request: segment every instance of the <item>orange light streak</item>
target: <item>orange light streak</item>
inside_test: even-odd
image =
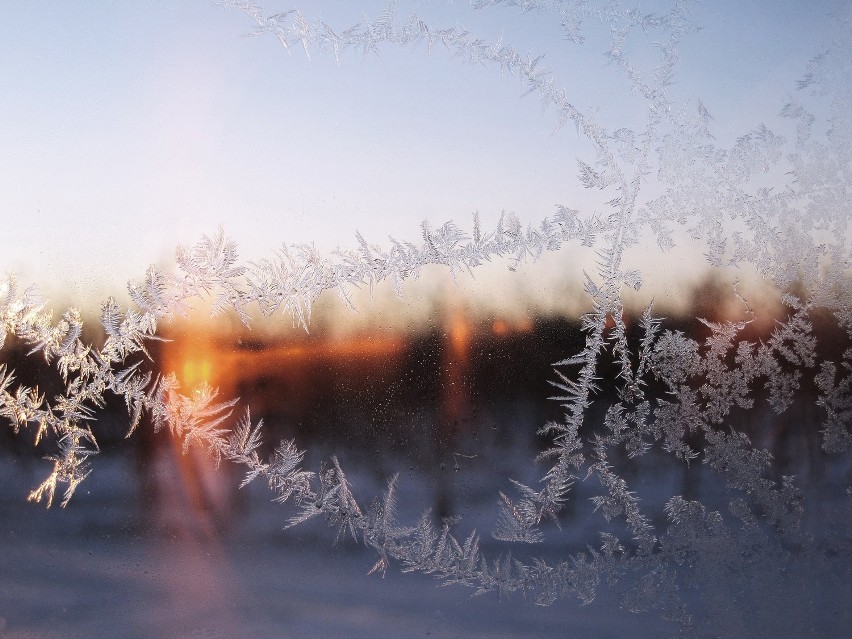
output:
[[[494,336],[499,337],[506,337],[513,333],[530,333],[534,328],[534,323],[532,319],[528,318],[524,318],[513,323],[503,319],[497,319],[492,322],[491,331]]]
[[[407,347],[406,339],[391,335],[312,341],[268,347],[257,350],[241,349],[226,345],[212,334],[180,335],[163,346],[163,373],[173,371],[177,374],[184,394],[203,383],[219,389],[224,399],[232,397],[242,381],[256,379],[265,375],[280,373],[285,368],[298,367],[309,361],[331,361],[342,364],[374,365],[398,359]],[[464,334],[457,345],[459,352],[466,350],[468,337]]]
[[[448,329],[449,337],[452,353],[455,359],[462,360],[455,363],[465,363],[469,355],[469,351],[472,329],[469,321],[461,311],[454,311],[451,316]]]
[[[469,392],[466,385],[469,376],[471,341],[473,331],[471,322],[461,310],[456,309],[450,315],[446,330],[445,346],[442,355],[442,365],[444,382],[442,386],[442,411],[445,422],[445,427],[452,423],[458,422],[467,414],[470,404]]]

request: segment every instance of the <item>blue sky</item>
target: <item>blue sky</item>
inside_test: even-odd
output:
[[[514,80],[495,69],[465,66],[442,51],[384,49],[378,58],[350,52],[337,64],[330,55],[288,55],[271,37],[244,37],[254,26],[244,14],[205,2],[4,2],[0,8],[0,225],[1,271],[13,270],[51,294],[87,302],[122,290],[127,278],[141,277],[148,263],[168,261],[177,243],[189,244],[221,224],[239,243],[245,259],[262,258],[282,242],[315,242],[324,250],[353,244],[356,229],[379,243],[388,235],[416,241],[424,217],[436,225],[451,218],[466,224],[476,209],[487,224],[508,208],[530,222],[552,213],[554,205],[593,206],[576,181],[576,157],[588,157],[589,148],[569,126],[556,134],[552,117]],[[700,96],[714,116],[715,131],[721,142],[777,115],[809,58],[830,46],[842,3],[746,2],[696,3],[694,20],[705,27],[684,45],[675,96],[685,100]],[[607,41],[593,38],[580,50],[562,39],[560,31],[540,16],[522,16],[507,7],[473,13],[462,1],[397,3],[400,16],[413,9],[444,27],[462,23],[490,41],[500,36],[520,50],[545,53],[558,81],[570,88],[580,108],[596,108],[612,129],[632,124],[634,99],[615,78],[603,55]],[[319,16],[338,27],[378,14],[384,2],[302,2],[305,17]],[[290,6],[269,1],[268,14]],[[650,12],[665,3],[639,4]]]

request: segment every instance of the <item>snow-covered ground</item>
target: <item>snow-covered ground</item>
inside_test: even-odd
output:
[[[2,496],[0,503],[0,636],[4,638],[48,637],[431,637],[621,637],[628,628],[634,636],[654,637],[672,633],[673,626],[649,616],[638,617],[621,611],[605,594],[588,607],[566,600],[549,607],[538,607],[517,596],[500,602],[495,596],[474,597],[461,587],[442,587],[426,575],[401,574],[395,566],[384,576],[367,574],[375,559],[373,553],[348,541],[334,545],[334,532],[319,524],[283,531],[287,509],[269,501],[261,486],[249,491],[235,508],[228,531],[214,532],[186,501],[178,509],[163,504],[161,520],[153,522],[140,501],[131,461],[118,455],[99,457],[93,474],[67,509],[39,507],[25,502],[26,489],[37,481],[37,471],[18,458],[0,457]],[[415,498],[427,498],[414,482],[404,481],[407,492],[401,502],[404,516],[411,516]],[[352,482],[368,497],[382,485],[356,472]]]
[[[141,474],[132,453],[110,453],[94,458],[94,470],[66,509],[28,504],[25,495],[47,473],[45,463],[4,454],[0,458],[0,638],[105,637],[430,637],[595,637],[661,637],[677,635],[676,626],[651,614],[634,615],[621,609],[616,595],[603,588],[590,606],[569,599],[541,608],[516,595],[500,601],[493,594],[473,598],[470,591],[457,586],[443,587],[427,575],[403,574],[393,565],[384,576],[367,574],[375,561],[373,552],[348,540],[335,544],[335,532],[318,521],[283,530],[292,509],[270,501],[270,494],[260,482],[238,492],[239,476],[225,468],[216,471],[200,460],[190,463],[174,451],[160,450]],[[435,505],[442,485],[453,508],[461,515],[460,536],[475,528],[483,535],[483,550],[492,556],[507,550],[488,536],[496,513],[496,492],[509,490],[507,476],[533,483],[536,469],[529,461],[532,452],[518,444],[486,458],[451,457],[445,466],[428,475],[400,460],[387,459],[384,466],[400,470],[400,521],[412,524],[423,510]],[[789,575],[789,586],[819,595],[803,607],[813,618],[813,636],[842,637],[852,626],[852,616],[844,603],[852,594],[852,585],[844,592],[835,589],[850,572],[848,555],[827,564],[835,573],[825,582],[832,592],[814,590],[814,575]],[[587,507],[592,487],[580,481],[575,490],[576,512],[568,510],[562,532],[552,530],[531,556],[559,559],[595,543],[605,523]],[[629,479],[649,506],[687,487],[679,471],[644,467]],[[342,460],[361,505],[382,492],[387,477],[356,463],[358,454],[344,451]],[[708,474],[699,473],[697,486],[690,486],[710,506],[724,493]],[[765,636],[784,636],[782,622]],[[323,453],[318,451],[306,466],[313,469]],[[699,628],[699,637],[720,636]],[[734,607],[740,602],[737,592],[730,597]]]

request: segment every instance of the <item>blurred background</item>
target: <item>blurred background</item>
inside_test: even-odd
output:
[[[181,443],[146,421],[126,440],[129,419],[122,398],[111,398],[92,426],[102,450],[91,472],[66,509],[28,504],[25,495],[47,475],[49,464],[41,459],[56,445],[49,440],[33,446],[32,431],[0,430],[0,621],[3,637],[182,636],[546,637],[574,632],[597,637],[672,635],[676,627],[652,615],[636,616],[618,608],[619,594],[604,587],[593,606],[565,600],[541,609],[518,596],[503,600],[437,584],[426,575],[404,575],[393,565],[385,577],[367,575],[375,555],[316,520],[284,531],[292,506],[271,503],[273,495],[259,480],[240,490],[241,470],[226,463],[219,467],[197,449],[183,455]],[[450,289],[430,301],[431,313],[407,326],[349,323],[347,311],[333,298],[320,300],[317,316],[330,318],[306,331],[260,320],[248,329],[232,318],[177,320],[162,327],[166,341],[149,344],[153,362],[142,359],[142,366],[162,374],[174,372],[185,390],[203,383],[218,388],[222,399],[240,398],[233,420],[248,407],[253,420],[264,420],[264,455],[285,438],[308,450],[304,467],[314,471],[333,454],[338,457],[363,508],[383,492],[390,477],[400,474],[399,522],[413,524],[426,509],[436,523],[456,519],[459,537],[478,529],[484,551],[495,557],[507,547],[489,536],[496,519],[499,490],[512,495],[511,478],[534,486],[549,466],[532,462],[549,444],[536,431],[548,421],[562,419],[562,407],[553,399],[553,362],[581,350],[585,338],[574,319],[541,313],[496,315],[469,306]],[[794,474],[804,496],[806,527],[830,545],[848,543],[849,523],[844,505],[847,470],[841,459],[823,454],[819,429],[825,412],[815,405],[815,392],[805,384],[789,411],[775,415],[758,389],[755,409],[734,411],[729,423],[773,454],[772,479]],[[724,510],[731,494],[700,460],[686,467],[658,448],[633,460],[616,450],[611,461],[641,498],[644,510],[655,525],[665,525],[664,501],[676,494]],[[560,560],[598,543],[600,530],[624,534],[624,528],[594,512],[589,498],[601,491],[596,480],[578,481],[558,528],[549,523],[543,545],[510,548],[515,558]],[[707,320],[740,319],[748,315],[730,284],[711,277],[690,292],[690,307]],[[15,370],[20,384],[35,385],[49,396],[65,390],[57,374],[14,339],[2,351],[2,361]],[[847,568],[840,562],[834,580],[828,575],[816,609],[829,611],[812,627],[833,637],[850,622],[838,583]],[[614,396],[615,365],[600,370],[601,388],[586,416],[584,438],[593,436]],[[784,311],[768,300],[742,337],[766,340]],[[814,326],[822,346],[839,349],[848,339],[828,316]],[[664,325],[702,341],[709,332],[696,318],[674,315]],[[626,316],[631,346],[642,339],[636,312]],[[90,328],[95,344],[103,338]]]

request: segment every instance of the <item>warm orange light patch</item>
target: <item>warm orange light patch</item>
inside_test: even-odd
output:
[[[200,361],[193,359],[189,359],[184,362],[181,375],[182,387],[185,389],[193,388],[204,383],[210,384],[212,365],[208,358]]]
[[[164,345],[163,360],[163,373],[175,372],[181,384],[181,392],[186,393],[204,383],[219,389],[222,399],[230,399],[241,382],[280,372],[285,366],[300,366],[309,360],[321,361],[326,360],[338,361],[344,364],[350,361],[366,362],[398,357],[406,347],[406,340],[400,336],[355,337],[344,339],[305,341],[297,344],[287,344],[252,350],[219,345],[209,338],[195,334],[178,336]],[[468,339],[464,337],[462,343],[466,346]]]
[[[513,333],[526,333],[531,332],[534,328],[534,321],[528,317],[511,323],[507,320],[499,319],[493,321],[491,329],[494,336],[499,337],[505,337]]]
[[[510,327],[508,323],[504,320],[497,319],[492,324],[492,332],[495,336],[502,337],[507,336],[510,332]]]
[[[186,394],[196,387],[205,384],[215,387],[221,387],[222,378],[227,379],[227,374],[220,364],[221,350],[216,344],[211,334],[203,332],[197,332],[190,335],[184,335],[164,344],[162,356],[163,366],[162,373],[172,372],[176,374],[181,385],[181,392]]]
[[[454,356],[461,359],[466,359],[468,354],[472,331],[471,324],[461,311],[454,311],[450,318],[448,329],[451,347]]]
[[[369,338],[358,337],[346,339],[325,340],[303,347],[291,348],[289,356],[309,356],[332,359],[351,358],[368,359],[397,354],[404,348],[405,344],[402,338],[389,336]]]

